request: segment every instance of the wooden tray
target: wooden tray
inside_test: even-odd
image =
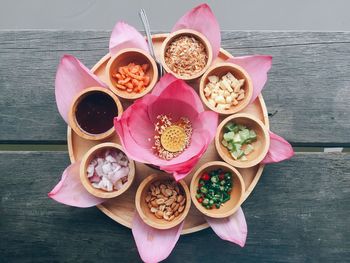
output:
[[[127,192],[120,196],[107,201],[97,207],[108,216],[119,223],[131,229],[132,218],[135,211],[135,204],[134,199],[137,187],[146,176],[152,173],[163,173],[144,164],[136,162],[136,177],[134,183]],[[118,136],[116,135],[104,141],[92,141],[86,140],[80,137],[68,126],[67,135],[68,147],[70,159],[72,163],[81,160],[83,155],[93,146],[106,141],[119,142]],[[201,213],[192,204],[189,214],[186,218],[182,234],[187,234],[199,231],[209,227]],[[246,169],[238,169],[242,175],[246,186],[245,193],[245,197],[243,201],[248,197],[256,185],[264,169],[264,165],[259,165]],[[255,101],[242,111],[253,114],[257,117],[269,128],[269,123],[266,106],[261,94]],[[220,160],[215,148],[214,140],[209,146],[207,151],[203,156],[191,174],[186,177],[185,181],[189,185],[193,174],[199,166],[209,161]],[[103,81],[107,84],[105,73],[106,65],[111,55],[107,53],[91,70]],[[156,56],[159,56],[161,44],[168,34],[157,34],[152,36]],[[233,56],[221,48],[218,58],[213,63],[223,61]],[[198,91],[198,85],[199,81],[188,83]],[[124,110],[130,105],[130,102],[121,100]],[[220,121],[224,118],[221,116]]]

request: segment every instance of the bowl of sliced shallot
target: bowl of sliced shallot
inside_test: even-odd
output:
[[[119,144],[113,143],[101,143],[91,148],[83,157],[80,166],[80,178],[83,185],[89,193],[97,197],[104,198],[113,198],[120,195],[129,189],[134,180],[135,174],[135,166],[134,161],[129,158],[124,152]]]

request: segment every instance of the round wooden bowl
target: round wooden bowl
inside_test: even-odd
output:
[[[182,29],[169,34],[162,44],[160,59],[161,57],[161,62],[166,72],[173,74],[176,78],[181,79],[188,81],[197,79],[198,78],[203,75],[206,70],[208,69],[211,64],[213,59],[212,54],[212,48],[210,43],[206,37],[202,34],[199,32],[193,30],[187,29]],[[179,74],[173,72],[168,66],[165,61],[165,53],[169,45],[180,36],[188,36],[193,37],[204,45],[206,49],[207,57],[208,57],[207,62],[204,68],[199,72],[190,76],[183,76]]]
[[[150,226],[159,229],[168,229],[173,227],[181,223],[186,217],[190,209],[191,203],[190,193],[187,184],[182,180],[178,181],[178,185],[181,191],[186,198],[186,202],[185,207],[182,213],[172,221],[167,221],[163,219],[158,219],[150,210],[145,200],[151,184],[156,181],[170,181],[168,180],[174,181],[173,177],[159,174],[153,174],[146,177],[141,183],[138,188],[136,193],[135,200],[136,209],[143,221]]]
[[[253,86],[252,81],[249,75],[243,68],[238,65],[227,62],[219,63],[212,66],[205,72],[200,81],[199,90],[200,96],[204,104],[211,110],[223,115],[230,115],[238,112],[244,109],[249,103],[252,97],[253,93]],[[225,110],[221,110],[209,104],[208,100],[204,93],[204,87],[209,83],[208,77],[214,75],[218,76],[220,78],[229,72],[231,73],[238,79],[245,79],[243,86],[243,88],[245,91],[245,98],[236,105],[232,105],[229,109]]]
[[[120,97],[125,99],[132,100],[137,99],[142,97],[151,91],[155,85],[158,79],[158,73],[157,66],[153,58],[146,52],[140,49],[132,48],[127,48],[120,51],[114,56],[110,58],[107,64],[106,69],[106,77],[109,87],[114,93]],[[116,87],[117,81],[112,75],[117,72],[119,67],[128,65],[129,63],[133,63],[141,65],[144,64],[148,64],[149,68],[146,72],[146,74],[150,79],[149,85],[140,93],[130,92],[124,91]]]
[[[82,129],[78,123],[76,117],[76,111],[77,107],[82,100],[86,96],[93,93],[103,93],[111,97],[115,103],[115,105],[118,111],[118,117],[123,113],[123,108],[117,96],[107,88],[97,87],[91,87],[83,90],[74,98],[69,111],[68,118],[69,125],[74,131],[79,136],[85,139],[90,140],[102,140],[110,137],[115,134],[114,126],[112,121],[111,128],[104,133],[96,134],[92,134]]]
[[[125,154],[123,150],[121,145],[114,143],[109,142],[105,143],[102,143],[95,146],[90,149],[83,157],[80,166],[80,179],[83,185],[88,192],[97,197],[102,198],[113,198],[118,196],[122,194],[129,189],[133,182],[135,177],[135,164],[133,160],[129,159],[129,168],[130,170],[128,176],[128,181],[124,184],[122,189],[118,190],[114,190],[110,192],[99,189],[93,187],[87,176],[87,168],[93,158],[101,152],[106,150],[111,149],[123,152]]]
[[[269,135],[268,130],[265,126],[259,119],[254,116],[250,114],[244,113],[240,113],[238,114],[232,115],[224,119],[219,125],[217,129],[215,140],[215,146],[217,151],[222,159],[229,164],[235,167],[242,168],[247,168],[255,166],[263,160],[267,153],[270,145],[270,139]],[[228,122],[232,122],[246,126],[248,129],[252,129],[256,132],[257,136],[257,140],[252,143],[254,149],[251,153],[246,156],[247,160],[243,161],[233,159],[229,151],[226,147],[222,145],[223,135],[225,131],[224,127]]]
[[[199,211],[205,215],[210,217],[217,218],[224,218],[234,214],[239,207],[243,201],[245,190],[245,185],[242,177],[238,170],[224,162],[218,161],[212,161],[214,162],[209,162],[201,166],[192,177],[190,188],[191,198],[194,204]],[[213,170],[221,168],[226,172],[232,172],[232,181],[233,187],[231,193],[231,198],[226,202],[219,208],[207,209],[200,204],[196,198],[198,186],[199,181],[201,176],[204,172],[209,172]]]

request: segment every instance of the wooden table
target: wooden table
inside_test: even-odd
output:
[[[221,240],[210,229],[181,237],[168,262],[214,262],[231,262],[338,262],[350,260],[350,153],[336,153],[310,152],[325,147],[350,147],[350,32],[246,32],[224,31],[222,35],[222,46],[234,55],[259,54],[270,54],[274,57],[268,83],[263,93],[270,114],[271,129],[284,137],[296,147],[303,147],[292,160],[267,166],[261,179],[254,191],[243,206],[248,225],[248,237],[245,249]],[[54,98],[54,79],[59,57],[66,53],[76,55],[86,65],[90,67],[108,52],[109,31],[1,31],[0,36],[0,150],[1,181],[0,186],[0,262],[135,262],[140,261],[130,230],[116,223],[95,208],[81,209],[61,205],[48,198],[47,194],[58,181],[64,169],[69,163],[67,151],[59,151],[66,143],[66,126],[58,113]]]

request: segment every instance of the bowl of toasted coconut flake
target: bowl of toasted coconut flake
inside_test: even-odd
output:
[[[188,29],[183,29],[171,33],[163,42],[161,50],[161,59],[163,66],[167,72],[172,74],[176,77],[188,81],[197,79],[202,76],[212,63],[212,48],[207,38],[199,32]]]

